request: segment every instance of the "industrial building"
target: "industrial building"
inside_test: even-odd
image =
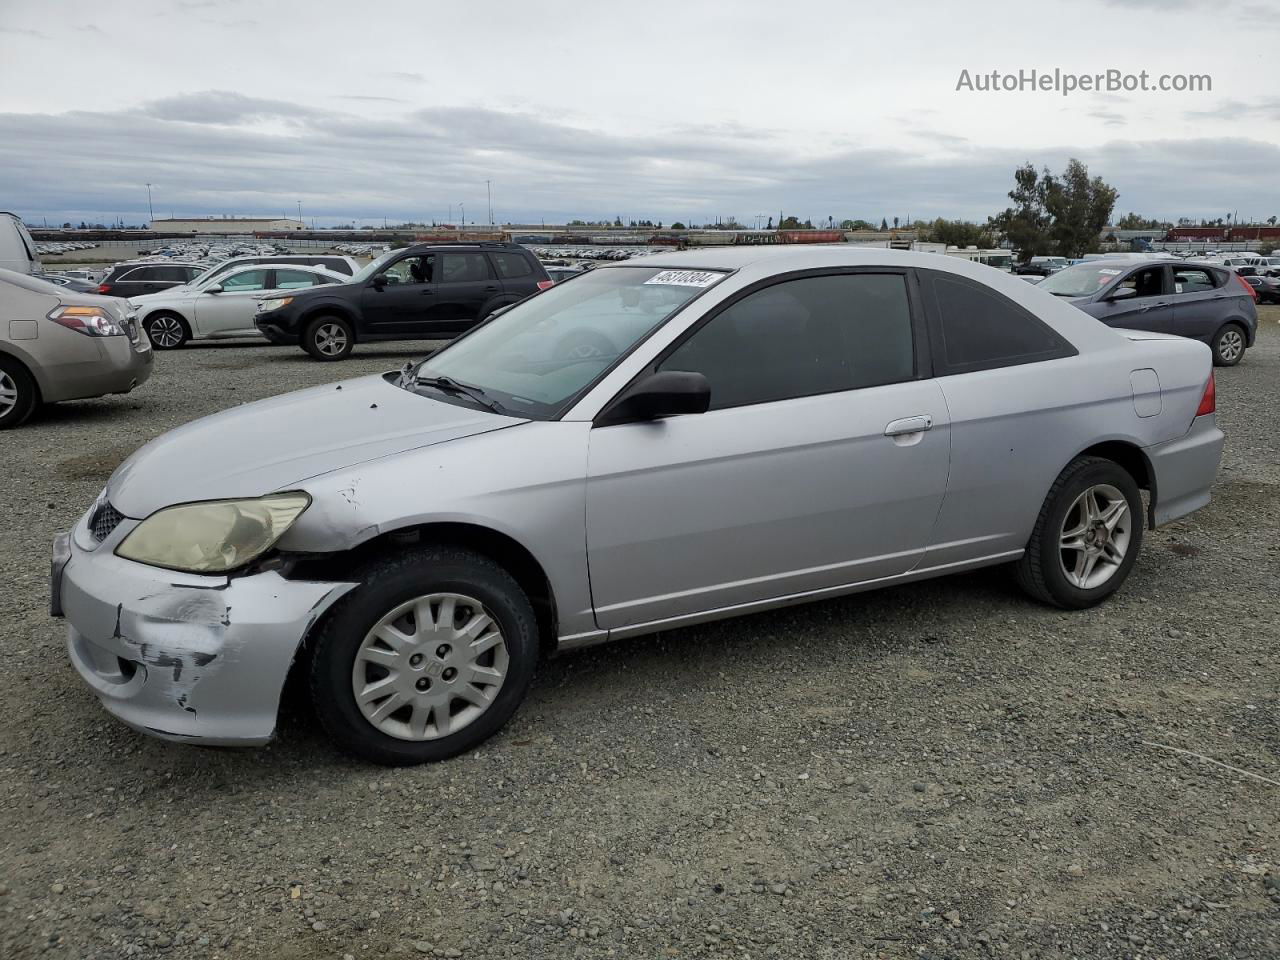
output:
[[[151,230],[159,232],[210,234],[251,234],[257,232],[299,231],[304,229],[304,223],[300,220],[284,218],[224,217],[209,216],[202,218],[157,218],[151,222]]]

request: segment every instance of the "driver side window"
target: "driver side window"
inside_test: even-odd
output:
[[[266,270],[252,270],[224,277],[221,281],[224,292],[243,292],[258,291],[266,289]]]
[[[1121,282],[1118,287],[1133,289],[1136,297],[1148,297],[1161,295],[1164,291],[1164,266],[1145,268],[1135,272]]]
[[[434,255],[417,257],[407,257],[397,261],[382,272],[389,284],[422,284],[431,283],[433,279]]]

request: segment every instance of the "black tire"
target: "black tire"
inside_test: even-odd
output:
[[[350,355],[354,345],[354,333],[351,323],[344,318],[336,315],[327,315],[314,318],[308,323],[302,338],[301,345],[306,352],[315,359],[326,362],[344,360]]]
[[[1236,323],[1227,323],[1215,334],[1210,344],[1213,354],[1213,362],[1215,366],[1230,367],[1238,364],[1243,358],[1247,348],[1247,336],[1245,330]]]
[[[0,430],[15,428],[26,421],[39,404],[39,389],[33,378],[25,366],[17,360],[0,354]]]
[[[1049,490],[1022,558],[1015,565],[1015,578],[1019,586],[1032,597],[1044,603],[1067,609],[1084,609],[1102,602],[1124,583],[1140,553],[1144,526],[1143,505],[1138,485],[1128,471],[1112,461],[1097,457],[1079,457],[1063,470]],[[1075,556],[1073,552],[1062,550],[1061,541],[1068,515],[1074,513],[1076,502],[1088,489],[1104,484],[1119,491],[1127,503],[1128,513],[1127,542],[1122,560],[1103,582],[1089,589],[1070,582],[1064,567],[1063,555]]]
[[[474,748],[501,729],[523,701],[533,677],[539,648],[536,618],[530,601],[513,577],[488,557],[462,549],[441,547],[416,550],[375,561],[363,570],[362,584],[341,600],[313,637],[309,684],[314,708],[324,728],[340,747],[366,760],[385,765],[409,765],[443,760]],[[425,740],[400,739],[381,730],[362,714],[353,688],[353,671],[361,645],[375,624],[402,604],[430,593],[454,593],[476,598],[499,625],[507,658],[506,676],[488,708],[454,733]]]
[[[143,323],[143,328],[153,348],[157,351],[179,349],[189,341],[191,334],[189,326],[184,318],[177,314],[169,312],[157,312],[147,317]]]

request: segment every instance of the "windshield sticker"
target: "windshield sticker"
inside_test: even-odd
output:
[[[1100,274],[1108,276],[1114,276],[1119,275],[1122,271],[1118,269],[1100,269],[1099,272]]]
[[[1183,283],[1179,282],[1175,284],[1175,293],[1183,293]]]
[[[708,287],[724,275],[717,272],[681,270],[664,270],[644,282],[647,285],[677,285],[699,287]]]

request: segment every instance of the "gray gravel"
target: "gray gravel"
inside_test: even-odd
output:
[[[1268,308],[1261,341],[1239,368],[1218,372],[1220,417],[1230,441],[1212,507],[1148,537],[1144,556],[1121,596],[1094,612],[1067,614],[1028,603],[994,570],[626,642],[545,663],[518,718],[480,752],[432,767],[385,771],[337,756],[302,709],[288,716],[274,745],[255,751],[204,750],[141,738],[105,715],[64,660],[61,627],[44,614],[48,543],[86,508],[118,461],[146,439],[199,415],[284,390],[398,365],[422,350],[414,344],[362,349],[342,366],[314,364],[296,350],[220,344],[160,356],[156,375],[133,396],[65,404],[0,439],[5,515],[0,561],[4,662],[0,688],[0,958],[681,957],[1272,957],[1280,956],[1280,788],[1143,742],[1181,747],[1280,781],[1277,584],[1280,569],[1280,308]]]

